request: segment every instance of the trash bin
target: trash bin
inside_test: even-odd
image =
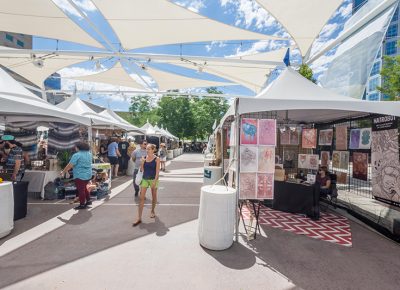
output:
[[[172,159],[174,158],[173,154],[173,150],[168,150],[167,153],[167,159],[171,160]]]
[[[12,230],[14,226],[13,218],[14,214],[14,204],[13,191],[13,187],[11,182],[4,182],[0,184],[0,238],[1,238],[9,234]]]
[[[223,250],[229,248],[233,242],[235,222],[235,212],[236,190],[230,187],[218,185],[209,185],[201,187],[201,194],[199,212],[199,220],[198,235],[200,244],[204,247],[211,250]]]
[[[26,217],[27,211],[27,202],[28,186],[29,182],[27,181],[22,181],[18,182],[13,182],[14,200],[14,220],[22,219],[22,218]]]
[[[217,183],[216,182],[221,179],[222,175],[222,167],[212,166],[205,166],[204,169],[203,181],[203,185],[210,185],[217,184],[221,184],[221,181]]]

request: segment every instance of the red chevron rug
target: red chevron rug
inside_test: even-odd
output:
[[[350,247],[352,246],[352,240],[350,224],[347,218],[331,213],[321,213],[320,219],[318,221],[314,221],[309,218],[301,215],[283,212],[275,210],[262,206],[260,210],[260,214],[259,221],[261,225],[267,225],[276,228],[317,239]],[[249,211],[244,207],[242,211],[245,219],[249,218]]]

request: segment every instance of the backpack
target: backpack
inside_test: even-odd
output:
[[[58,198],[58,188],[54,182],[48,182],[44,187],[44,199],[47,200],[53,200]]]

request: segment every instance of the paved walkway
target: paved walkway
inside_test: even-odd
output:
[[[132,182],[127,178],[120,178],[121,185],[114,188],[110,199],[94,205],[93,209],[76,212],[70,209],[73,205],[63,204],[65,212],[30,226],[28,230],[5,240],[0,240],[0,288],[11,289],[226,289],[395,289],[400,283],[400,256],[399,245],[353,221],[350,222],[353,246],[347,247],[287,232],[267,226],[262,225],[262,235],[251,241],[241,237],[239,242],[226,251],[210,251],[199,246],[197,235],[197,217],[203,166],[201,155],[185,154],[173,161],[167,168],[167,172],[161,178],[156,220],[149,218],[149,206],[144,210],[144,223],[133,229],[131,225],[137,214],[137,200],[133,197]],[[54,203],[48,202],[36,207],[59,207]],[[30,205],[31,211],[36,205]],[[24,219],[17,226],[22,226]]]

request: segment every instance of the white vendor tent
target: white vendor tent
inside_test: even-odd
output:
[[[120,117],[110,109],[107,109],[99,113],[99,115],[107,119],[109,119],[117,123],[118,125],[118,127],[122,128],[127,131],[130,132],[135,132],[141,134],[141,135],[144,134],[142,130],[126,121]]]

